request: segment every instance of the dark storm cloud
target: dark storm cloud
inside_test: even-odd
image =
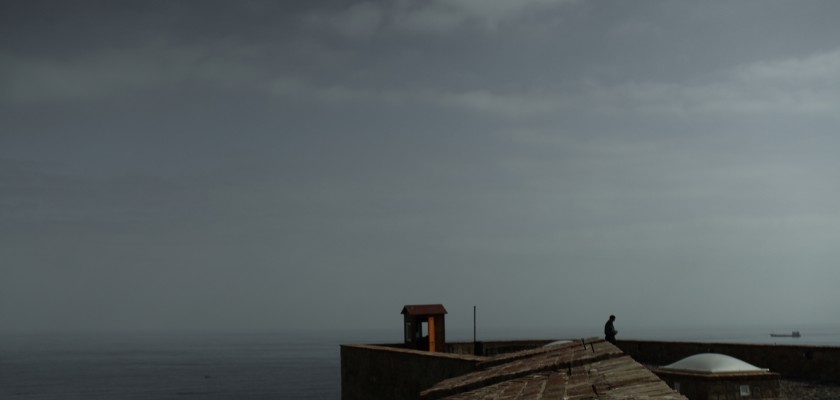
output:
[[[585,326],[597,326],[607,313],[621,314],[640,324],[656,325],[690,312],[697,323],[772,322],[779,318],[824,319],[838,296],[832,290],[840,191],[834,181],[840,56],[832,2],[625,2],[452,0],[397,2],[5,2],[0,13],[0,220],[5,260],[0,281],[0,323],[22,329],[277,329],[290,319],[312,328],[346,323],[391,326],[395,310],[405,303],[442,302],[451,310],[453,330],[466,323],[462,312],[475,303],[499,315],[493,326],[544,326],[544,314]],[[558,311],[557,304],[587,298],[587,308]]]

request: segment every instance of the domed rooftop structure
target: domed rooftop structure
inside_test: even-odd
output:
[[[688,357],[669,365],[652,369],[657,375],[676,391],[691,399],[740,399],[744,398],[757,399],[776,399],[780,395],[779,374],[771,372],[767,369],[757,367],[741,360],[727,355],[714,353],[702,353]]]
[[[679,370],[686,371],[712,373],[751,372],[755,372],[770,371],[767,369],[760,368],[733,357],[727,355],[714,353],[703,353],[690,356],[681,360],[666,366],[660,367],[664,369]]]

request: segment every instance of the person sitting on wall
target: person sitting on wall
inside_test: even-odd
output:
[[[614,322],[616,318],[614,315],[610,315],[609,319],[606,323],[604,327],[605,340],[617,346],[616,336],[618,332],[614,327]]]

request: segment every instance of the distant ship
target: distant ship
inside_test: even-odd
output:
[[[799,331],[793,331],[792,333],[788,334],[779,334],[771,333],[770,336],[773,337],[790,337],[797,338],[801,337],[801,335]]]

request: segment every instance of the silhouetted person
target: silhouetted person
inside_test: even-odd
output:
[[[604,327],[605,340],[617,346],[617,342],[615,337],[618,332],[614,327],[614,322],[616,318],[614,315],[610,315],[609,319],[606,323]]]

